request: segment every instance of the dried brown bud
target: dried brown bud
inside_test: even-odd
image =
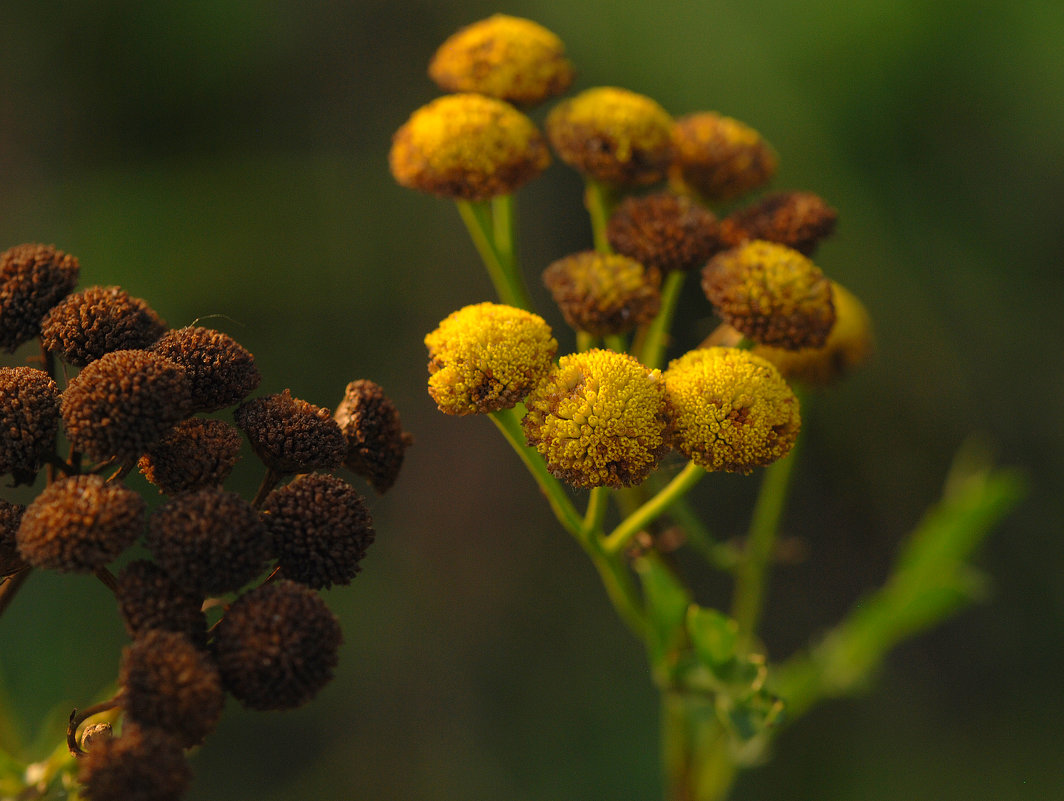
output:
[[[386,492],[394,483],[402,465],[405,449],[413,443],[412,435],[403,432],[398,411],[379,385],[370,380],[362,379],[348,383],[344,397],[333,415],[347,442],[347,452],[344,465],[356,474],[365,477],[379,494]]]
[[[135,560],[126,566],[118,576],[115,593],[122,619],[130,636],[134,639],[147,631],[155,629],[178,632],[188,637],[193,643],[202,648],[206,646],[206,618],[201,608],[202,597],[187,592],[176,585],[162,568],[149,560]]]
[[[259,385],[261,377],[250,353],[227,334],[201,327],[187,327],[169,331],[151,349],[184,367],[189,375],[192,403],[195,411],[208,412],[228,407],[242,400]]]
[[[778,164],[777,154],[757,131],[737,120],[712,112],[698,112],[678,119],[673,129],[673,138],[677,155],[670,171],[670,184],[679,191],[693,191],[708,201],[727,200],[738,197],[767,183],[775,174]]]
[[[728,247],[737,246],[748,240],[760,239],[785,245],[808,256],[814,252],[818,243],[833,232],[837,219],[837,212],[815,194],[806,192],[782,192],[768,195],[751,205],[733,213],[721,222],[721,238]]]
[[[179,801],[191,779],[191,772],[181,747],[175,739],[160,729],[125,725],[121,737],[102,740],[79,762],[78,781],[83,785],[81,793],[89,801]]]
[[[79,269],[78,259],[49,245],[29,243],[13,247],[0,254],[0,347],[11,351],[39,334],[42,317],[76,286]]]
[[[54,447],[59,421],[59,389],[55,382],[43,371],[27,367],[0,368],[0,473],[12,473],[17,483],[31,483],[42,462]]]
[[[225,420],[193,418],[179,422],[140,458],[138,465],[146,479],[168,495],[209,487],[220,486],[231,472],[238,458],[241,440],[238,430]]]
[[[155,342],[166,330],[166,324],[145,301],[131,296],[117,286],[105,287],[95,286],[68,296],[48,312],[42,322],[42,343],[48,350],[58,354],[70,364],[81,367],[109,352],[130,349],[143,349]]]
[[[343,464],[347,451],[347,442],[339,426],[328,410],[291,396],[287,389],[282,392],[244,402],[234,413],[235,422],[245,433],[255,453],[267,467],[279,473],[286,474],[338,467]]]
[[[622,201],[611,216],[607,228],[607,237],[614,250],[639,262],[648,268],[662,271],[689,271],[701,266],[721,248],[716,216],[687,196],[666,192],[643,196],[633,196]]]
[[[624,333],[653,318],[660,308],[660,294],[661,274],[656,270],[648,270],[639,262],[624,255],[585,251],[555,261],[543,272],[543,281],[569,325],[575,329],[599,336]]]

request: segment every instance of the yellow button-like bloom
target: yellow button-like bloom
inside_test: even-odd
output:
[[[587,90],[557,105],[548,116],[546,123],[547,134],[553,147],[561,159],[582,173],[602,183],[620,186],[638,186],[651,184],[663,179],[673,158],[672,118],[657,102],[645,96],[621,88],[600,87]]]
[[[813,262],[793,249],[771,242],[755,240],[715,255],[703,268],[702,287],[707,297],[724,320],[754,341],[763,344],[790,349],[822,346],[835,320],[830,282]]]
[[[646,270],[642,264],[624,255],[585,251],[568,256],[552,263],[543,274],[543,280],[570,326],[597,336],[623,333],[653,318],[660,306],[660,273],[655,270]]]
[[[742,195],[767,183],[775,174],[778,164],[777,154],[757,131],[737,120],[712,112],[698,112],[678,119],[673,130],[673,139],[676,149],[676,159],[669,174],[670,182],[677,191],[685,192],[692,191],[708,201],[728,200]]]
[[[550,164],[550,157],[545,138],[529,118],[504,101],[476,94],[456,94],[441,97],[417,110],[394,135],[389,160],[392,173],[399,185],[438,195],[465,200],[482,200],[511,193],[536,176]]]
[[[660,371],[648,369],[630,355],[596,349],[561,357],[557,366],[526,400],[527,413],[521,423],[528,442],[539,451],[554,476],[576,487],[591,488],[600,486],[623,487],[638,484],[654,469],[668,448],[665,439],[667,425],[664,388]]]
[[[533,21],[502,14],[496,14],[488,18],[469,25],[448,38],[436,52],[429,66],[429,76],[444,90],[454,92],[475,92],[522,105],[533,105],[565,91],[574,79],[574,69],[564,54],[564,44],[555,34]]]
[[[550,370],[558,345],[548,324],[539,316],[517,308],[493,303],[482,303],[461,308],[444,319],[438,328],[425,337],[430,359],[428,390],[442,412],[453,415],[482,414],[513,407],[525,397]]]
[[[774,366],[766,360],[746,351],[730,348],[713,347],[691,351],[671,363],[663,375],[672,419],[670,442],[672,447],[709,471],[749,473],[756,467],[767,465],[786,455],[794,444],[800,428],[799,405],[797,398]]]

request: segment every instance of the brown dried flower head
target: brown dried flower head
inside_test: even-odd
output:
[[[647,267],[661,271],[689,271],[703,265],[715,253],[721,249],[717,219],[712,213],[687,196],[668,192],[662,192],[643,196],[631,196],[620,203],[611,216],[607,228],[608,241],[613,249],[641,263]]]
[[[347,451],[347,442],[339,426],[328,410],[291,396],[287,388],[281,393],[248,400],[235,410],[234,417],[237,426],[244,431],[255,453],[267,467],[279,473],[286,474],[338,467],[343,464]]]
[[[215,411],[238,403],[259,385],[261,377],[251,354],[231,337],[221,332],[201,327],[190,326],[169,331],[150,349],[186,368],[190,382],[190,391],[194,412]]]
[[[0,371],[0,474],[12,473],[17,483],[31,483],[43,461],[54,447],[59,421],[59,388],[47,373],[30,367],[2,367]]]
[[[837,212],[816,195],[809,192],[781,192],[767,195],[748,207],[736,211],[721,221],[720,232],[722,241],[729,247],[737,246],[748,240],[760,239],[785,245],[808,256],[814,252],[818,243],[829,236],[834,230],[837,219]]]
[[[569,325],[576,329],[598,336],[624,333],[654,317],[660,306],[661,274],[656,270],[648,270],[639,262],[624,255],[585,251],[555,261],[543,272],[543,281]]]
[[[120,350],[147,348],[166,332],[166,324],[146,302],[129,294],[117,286],[103,287],[95,286],[67,296],[48,312],[42,322],[42,343],[46,349],[57,354],[70,364],[81,367],[109,352]]]
[[[171,429],[189,411],[189,385],[185,369],[159,354],[141,350],[121,350],[106,354],[86,366],[70,383],[62,396],[61,409],[66,435],[77,449],[94,460],[103,461],[116,457],[123,461],[134,461]]]
[[[129,563],[117,577],[115,594],[121,617],[130,636],[135,638],[150,630],[156,629],[181,633],[199,647],[205,648],[207,639],[206,617],[201,607],[202,598],[178,587],[161,567],[149,560],[141,559]]]
[[[146,505],[138,493],[120,484],[107,483],[97,475],[80,475],[59,479],[44,489],[26,508],[16,535],[17,546],[23,559],[33,566],[65,572],[88,572],[108,564],[133,544],[144,530]]]
[[[764,185],[774,176],[778,165],[778,158],[775,152],[756,130],[737,120],[709,111],[691,114],[678,119],[673,130],[673,139],[676,149],[676,159],[670,171],[670,183],[677,191],[685,193],[693,192],[707,201],[721,201],[733,199]]]
[[[241,442],[239,431],[231,423],[216,419],[192,418],[178,423],[140,458],[138,466],[145,478],[165,494],[174,495],[180,492],[220,486],[231,472],[238,458]]]
[[[705,266],[702,277],[702,287],[707,297],[724,320],[755,342],[793,350],[805,347],[822,347],[835,320],[830,280],[807,257],[783,245],[756,240],[715,255]]]
[[[19,346],[39,334],[41,321],[45,314],[75,287],[79,270],[78,259],[49,245],[28,243],[13,247],[0,254],[0,346],[12,352]]]
[[[79,763],[78,780],[82,785],[81,794],[90,801],[179,801],[191,779],[191,772],[179,743],[165,731],[157,728],[145,728],[126,724],[120,737],[105,739],[97,743]]]
[[[295,582],[284,580],[256,588],[238,598],[218,625],[213,642],[216,659],[226,688],[247,707],[262,710],[294,708],[306,703],[331,680],[338,661],[338,651],[342,638],[338,621],[317,593]]]
[[[343,399],[333,415],[348,442],[344,465],[355,473],[367,479],[379,495],[383,494],[394,484],[403,462],[405,449],[413,443],[413,436],[403,431],[397,409],[378,384],[364,378],[348,383]]]

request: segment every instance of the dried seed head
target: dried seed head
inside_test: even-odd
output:
[[[206,618],[201,608],[202,597],[187,592],[176,585],[162,568],[149,560],[135,560],[127,565],[118,576],[115,595],[126,630],[132,638],[136,638],[148,631],[156,629],[181,633],[200,648],[205,648],[207,639]]]
[[[94,460],[103,461],[116,457],[123,461],[136,459],[171,429],[189,411],[189,384],[184,368],[158,354],[141,350],[122,350],[109,353],[90,363],[71,381],[62,397],[61,410],[66,434],[74,446]]]
[[[585,251],[555,261],[543,272],[543,281],[571,327],[598,336],[623,333],[653,318],[660,306],[660,292],[661,274],[656,270],[648,270],[639,262],[624,255]]]
[[[548,324],[538,315],[510,306],[492,303],[482,303],[465,307],[449,315],[424,340],[429,352],[429,392],[442,412],[453,415],[484,414],[513,407],[524,398],[549,370],[558,345]]]
[[[321,598],[312,590],[294,582],[283,580],[251,590],[236,600],[218,625],[213,642],[216,659],[226,688],[247,707],[262,710],[294,708],[306,703],[331,680],[338,661],[338,650],[342,640],[339,623]]]
[[[240,495],[213,488],[177,495],[155,510],[149,518],[146,544],[158,563],[177,585],[191,593],[202,596],[220,594],[237,590],[263,571],[270,549],[269,535],[257,512]]]
[[[109,740],[113,738],[113,729],[110,723],[105,722],[103,723],[97,723],[86,726],[81,735],[80,745],[83,751],[89,751],[104,740]]]
[[[144,728],[126,724],[120,737],[105,739],[97,743],[79,763],[78,780],[82,785],[81,794],[89,801],[179,801],[191,778],[191,772],[181,747],[173,737],[158,728]]]
[[[77,259],[49,245],[29,243],[13,247],[0,254],[0,347],[11,351],[39,334],[41,321],[46,313],[75,287],[80,267]]]
[[[344,397],[333,415],[341,429],[347,442],[347,452],[344,465],[357,474],[366,478],[380,495],[385,492],[394,484],[402,464],[405,449],[413,443],[412,435],[403,432],[398,411],[379,385],[369,380],[362,379],[348,383]]]
[[[613,186],[645,186],[662,180],[675,154],[671,136],[673,119],[660,105],[648,97],[623,89],[612,87],[597,87],[585,91],[558,104],[550,113],[546,122],[547,135],[558,156],[581,173],[599,182]]]
[[[58,480],[44,489],[25,510],[16,537],[19,552],[25,561],[37,567],[65,572],[71,571],[88,572],[108,564],[135,542],[145,528],[146,505],[138,493],[120,484],[106,482],[97,475],[79,475]]]
[[[54,447],[59,421],[59,388],[49,375],[43,371],[27,367],[2,367],[0,371],[0,474],[12,473],[17,483],[31,483],[43,461]]]
[[[262,510],[266,524],[272,536],[274,553],[285,577],[315,589],[327,588],[334,584],[348,584],[360,570],[360,564],[375,536],[371,518],[362,497],[348,484],[335,476],[320,474],[305,474],[271,493],[264,502]]]
[[[182,634],[170,631],[148,630],[139,635],[123,652],[118,681],[123,690],[123,706],[128,719],[142,728],[156,728],[164,730],[186,748],[201,744],[205,738],[216,726],[221,714],[225,698],[218,670],[209,657]]]
[[[16,534],[26,507],[18,504],[12,504],[0,498],[0,578],[10,575],[26,567],[26,564],[19,555],[16,544]]]
[[[238,458],[241,440],[238,430],[231,423],[216,419],[192,418],[178,423],[140,458],[138,465],[145,478],[166,494],[174,495],[179,492],[220,486],[231,472]]]
[[[693,192],[708,201],[722,201],[738,197],[767,183],[775,174],[778,164],[777,154],[757,131],[737,120],[711,112],[699,112],[678,119],[673,130],[673,139],[676,149],[676,159],[670,171],[670,182],[678,192],[686,193]]]
[[[607,236],[612,249],[643,264],[648,268],[662,271],[688,271],[701,266],[721,248],[718,223],[714,215],[689,197],[668,192],[662,192],[643,196],[632,196],[621,202],[612,214],[607,227]]]
[[[521,423],[528,442],[540,452],[552,474],[574,486],[588,488],[600,486],[623,487],[638,484],[647,477],[667,450],[664,388],[659,370],[650,370],[629,355],[596,349],[561,357],[557,366],[526,400],[527,412]]]
[[[190,326],[169,331],[150,350],[170,359],[185,368],[189,376],[191,397],[194,411],[201,412],[215,411],[235,404],[242,400],[259,385],[261,378],[252,355],[231,337],[221,332],[201,327]]]
[[[147,348],[166,332],[166,324],[145,301],[131,296],[117,286],[105,287],[89,287],[65,298],[49,311],[42,321],[42,343],[46,349],[59,355],[71,365],[82,367],[110,351]]]
[[[328,410],[291,396],[287,388],[284,392],[246,401],[235,410],[234,417],[237,426],[244,431],[255,453],[267,467],[279,473],[286,474],[338,467],[343,463],[347,450],[347,443],[340,428]]]
[[[749,473],[756,467],[767,465],[787,454],[796,440],[800,428],[799,403],[789,386],[769,362],[746,351],[730,348],[711,347],[692,351],[673,361],[663,375],[670,408],[670,445],[707,470]]]
[[[574,69],[564,54],[564,44],[557,36],[542,26],[529,20],[502,14],[496,14],[462,29],[447,39],[436,52],[429,66],[429,77],[447,92],[474,92],[521,105],[535,105],[566,90],[574,78]]]
[[[837,212],[815,194],[806,192],[782,192],[768,195],[748,207],[735,211],[721,222],[720,231],[722,241],[729,247],[737,246],[748,240],[765,240],[785,245],[808,256],[813,253],[818,243],[833,232],[837,219]]]
[[[476,94],[455,94],[438,98],[415,112],[394,135],[389,157],[390,168],[395,179],[402,186],[445,197],[466,200],[483,200],[512,193],[544,170],[551,162],[546,140],[530,119],[506,102]]]
[[[702,287],[707,297],[724,320],[757,343],[792,349],[823,346],[835,319],[830,282],[816,265],[800,253],[782,245],[756,240],[715,255],[703,268]]]

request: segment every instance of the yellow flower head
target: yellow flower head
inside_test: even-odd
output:
[[[660,306],[660,274],[655,270],[647,271],[641,263],[622,255],[585,251],[568,256],[551,264],[543,274],[543,280],[570,326],[597,336],[622,333],[654,317]]]
[[[809,256],[814,252],[818,243],[833,232],[837,219],[837,212],[816,194],[808,192],[779,192],[764,196],[755,203],[731,214],[720,222],[721,241],[728,247],[737,246],[748,240],[759,239],[783,244]]]
[[[757,131],[734,119],[711,112],[698,112],[678,119],[673,129],[673,139],[676,149],[676,159],[670,171],[670,180],[676,191],[693,192],[709,201],[726,200],[740,196],[767,183],[775,174],[778,164],[777,154]]]
[[[670,441],[671,446],[707,470],[749,473],[756,467],[767,465],[787,454],[794,444],[800,428],[799,403],[789,386],[771,363],[749,352],[731,348],[712,347],[692,351],[673,361],[663,375],[672,418]]]
[[[442,412],[453,415],[482,414],[513,407],[525,397],[550,370],[558,345],[548,324],[539,316],[517,308],[493,303],[483,303],[464,307],[450,315],[424,339],[429,352],[429,392]]]
[[[785,246],[760,240],[754,240],[716,255],[703,267],[702,286],[707,297],[724,320],[756,342],[789,349],[822,346],[835,320],[830,282],[816,265],[800,253]]]
[[[550,164],[550,157],[545,139],[529,118],[504,101],[475,94],[455,94],[441,97],[418,109],[394,135],[389,160],[392,174],[400,185],[433,194],[464,200],[482,200],[511,193],[536,176]]]
[[[648,369],[631,356],[606,350],[595,349],[562,357],[557,366],[526,400],[527,412],[521,423],[528,442],[543,456],[550,473],[576,487],[591,488],[600,486],[623,487],[638,484],[653,470],[667,449],[664,387],[660,371]]]
[[[532,21],[502,14],[496,14],[462,29],[446,40],[436,52],[429,66],[429,77],[446,91],[479,93],[521,105],[533,105],[566,91],[574,77],[573,67],[564,54],[564,44],[554,33]]]
[[[548,116],[546,123],[547,134],[555,150],[561,159],[582,173],[602,183],[618,186],[636,186],[652,184],[663,179],[673,158],[672,118],[660,105],[648,97],[623,89],[611,87],[600,87],[587,90],[557,105]]]

